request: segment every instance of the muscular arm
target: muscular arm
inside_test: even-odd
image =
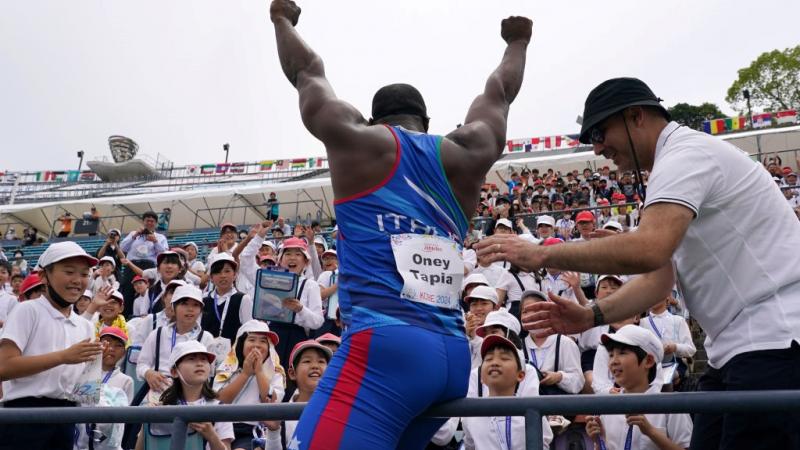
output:
[[[671,262],[656,270],[636,276],[611,295],[597,302],[604,316],[606,324],[616,322],[641,314],[660,301],[663,301],[670,292],[675,282],[673,268]]]

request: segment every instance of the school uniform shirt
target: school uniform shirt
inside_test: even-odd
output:
[[[44,296],[18,304],[12,311],[3,330],[3,338],[14,342],[24,356],[35,356],[63,350],[83,340],[94,338],[94,330],[89,322],[70,309],[70,315],[66,317],[51,304]],[[85,364],[77,364],[61,365],[30,376],[5,381],[3,385],[4,393],[3,401],[7,401],[27,397],[45,397],[55,399],[65,399],[83,371]]]
[[[149,289],[144,295],[137,296],[134,300],[133,305],[133,315],[138,317],[148,314],[150,307]]]
[[[339,270],[335,269],[334,271],[326,271],[321,274],[317,280],[318,285],[320,286],[320,290],[323,288],[330,288],[334,284],[338,284],[339,280]],[[328,319],[331,317],[334,317],[335,311],[328,311],[329,305],[330,295],[329,297],[321,300],[323,307],[322,311],[325,318]]]
[[[525,417],[494,416],[492,417],[465,417],[461,419],[464,436],[463,444],[466,450],[522,450],[526,449],[525,440]],[[543,436],[543,448],[548,450],[553,438],[553,433],[545,416],[542,420]]]
[[[315,280],[301,277],[300,284],[305,280],[305,285],[299,299],[303,306],[300,312],[295,314],[294,324],[310,330],[315,330],[321,327],[324,322],[324,318],[322,314],[322,305],[321,301],[320,288]]]
[[[209,294],[209,297],[214,300],[218,312],[220,312],[220,328],[221,328],[228,314],[238,314],[238,319],[240,324],[243,324],[252,319],[253,300],[251,296],[247,294],[243,295],[238,312],[230,311],[228,307],[228,303],[231,297],[240,292],[235,288],[231,288],[229,291],[221,295],[215,291]]]
[[[202,336],[200,342],[207,347],[212,344],[214,339],[211,334],[202,330],[198,324],[186,334],[179,334],[175,333],[175,340],[173,345],[173,333],[175,330],[175,323],[171,323],[162,329],[160,342],[156,343],[157,330],[152,330],[146,339],[139,354],[136,370],[137,377],[141,380],[145,380],[144,376],[147,371],[155,369],[155,346],[160,344],[159,372],[169,376],[170,372],[169,360],[172,349],[179,343],[197,339],[199,334],[202,332]]]
[[[119,368],[115,367],[110,377],[106,383],[107,386],[119,389],[124,392],[128,399],[128,404],[132,400],[134,395],[133,388],[133,379],[129,376],[121,372]],[[103,379],[107,376],[108,372],[103,372]]]
[[[123,373],[117,368],[115,368],[108,379],[105,383],[106,387],[114,388],[123,392],[127,398],[128,405],[133,398],[133,379]],[[79,433],[77,441],[75,444],[75,450],[89,450],[89,445],[86,424],[78,424],[77,429]],[[122,450],[122,446],[115,446],[109,445],[109,438],[92,446],[96,450]],[[119,428],[114,433],[122,434],[122,424],[116,424]],[[108,376],[108,372],[103,372],[103,379]],[[99,431],[107,427],[98,427]]]
[[[670,414],[644,414],[650,424],[668,437],[681,448],[689,448],[693,426],[690,416],[684,413],[672,413]],[[625,415],[601,415],[600,419],[605,431],[605,442],[608,450],[621,450],[625,449],[628,426]],[[631,450],[657,450],[658,448],[647,436],[643,435],[638,426],[632,426]],[[644,394],[660,395],[660,386],[651,386]]]
[[[542,280],[541,285],[542,291],[545,293],[551,292],[562,297],[575,302],[578,303],[577,298],[572,288],[562,277],[563,272],[555,276],[547,273]]]
[[[767,171],[742,151],[729,143],[671,122],[661,133],[657,142],[653,169],[650,174],[645,208],[657,203],[674,203],[689,208],[695,215],[673,256],[681,292],[692,315],[707,333],[705,345],[711,367],[720,368],[736,355],[752,351],[788,348],[793,340],[800,340],[800,261],[800,222]]]
[[[119,288],[119,283],[113,275],[111,275],[107,278],[103,278],[102,276],[99,276],[92,281],[90,288],[93,294],[97,294],[98,291],[102,288],[109,286],[116,290]]]
[[[217,435],[223,441],[227,439],[232,441],[235,437],[232,422],[214,422],[214,428]],[[188,406],[211,406],[221,404],[217,399],[206,399],[202,397],[199,400],[185,403]],[[207,443],[206,447],[208,450],[209,446]]]
[[[508,293],[511,288],[512,283],[516,283],[515,281],[508,271],[508,270],[498,265],[492,264],[486,267],[482,266],[478,266],[472,273],[480,273],[484,275],[489,283],[490,286]]]
[[[673,315],[669,311],[665,311],[661,314],[654,314],[650,313],[647,317],[640,320],[640,326],[649,330],[659,337],[663,344],[675,343],[676,349],[674,356],[681,357],[690,357],[695,354],[696,348],[693,342],[690,330],[687,323],[682,317]],[[673,360],[672,355],[665,355],[665,364]]]
[[[477,255],[475,250],[466,248],[462,250],[462,258],[465,270],[468,273],[472,271],[476,268],[477,264]]]
[[[262,404],[259,389],[258,383],[254,375],[249,377],[241,391],[235,398],[231,404],[242,405],[255,405]],[[282,399],[285,393],[284,382],[284,378],[282,374],[274,371],[270,379],[270,385],[276,394],[278,399]],[[224,382],[214,382],[213,388],[217,393],[226,386],[235,378],[240,376],[244,376],[240,368],[234,375],[230,377]],[[258,421],[242,421],[238,423],[245,423],[254,426],[258,425]]]
[[[508,290],[507,292],[506,305],[520,300],[522,295],[525,290],[541,290],[542,286],[540,284],[532,274],[528,272],[520,272],[516,274],[508,272],[508,275],[511,279],[511,283],[507,283]]]
[[[578,340],[578,346],[581,352],[597,349],[600,344],[602,334],[608,333],[609,327],[608,325],[602,325],[600,326],[591,328],[581,333],[580,334]]]
[[[558,371],[564,376],[556,386],[571,394],[578,394],[582,389],[585,382],[580,360],[580,351],[576,343],[568,336],[562,335],[560,341]],[[542,372],[552,372],[555,367],[555,349],[558,335],[549,335],[541,346],[537,345],[529,334],[524,341],[524,345],[530,364],[534,365]]]
[[[256,274],[259,267],[256,261],[256,256],[265,239],[263,237],[256,235],[241,252],[239,256],[239,262],[236,286],[244,292],[254,292],[254,288],[256,281]]]
[[[167,318],[166,313],[162,310],[154,315],[152,314],[148,314],[144,316],[132,318],[128,323],[128,327],[130,332],[129,338],[130,338],[131,345],[141,347],[150,333],[160,327],[164,327],[170,324],[169,318]]]
[[[468,339],[469,348],[471,360],[471,368],[474,369],[480,366],[482,362],[482,358],[480,352],[481,347],[484,339],[476,335]]]
[[[8,316],[13,308],[19,303],[18,298],[4,291],[0,293],[0,323],[0,329],[3,328]]]

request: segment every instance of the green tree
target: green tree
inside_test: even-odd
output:
[[[667,109],[673,120],[696,130],[701,130],[703,121],[708,119],[725,117],[725,114],[720,111],[716,104],[707,102],[698,106],[685,103],[679,103]]]
[[[775,111],[800,108],[800,45],[795,47],[763,53],[747,67],[738,71],[738,78],[728,90],[726,100],[735,110],[745,113],[747,109],[744,91],[749,90],[753,109],[761,109],[765,111]]]

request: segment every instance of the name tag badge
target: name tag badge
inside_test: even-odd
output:
[[[399,234],[391,236],[391,242],[397,268],[404,281],[401,297],[408,300],[448,309],[460,309],[459,294],[463,277],[463,261],[460,245],[453,241],[440,236],[413,234]]]
[[[148,255],[148,246],[144,244],[143,244],[136,246],[136,253],[141,257],[147,257]]]

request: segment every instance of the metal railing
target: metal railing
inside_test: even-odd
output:
[[[770,391],[709,392],[614,395],[571,395],[518,398],[477,398],[461,399],[433,407],[423,415],[430,417],[462,417],[525,416],[526,450],[541,449],[543,445],[542,417],[546,415],[674,413],[736,413],[791,412],[800,410],[800,390]],[[192,406],[51,408],[0,408],[0,424],[47,423],[173,423],[171,450],[184,449],[188,422],[217,421],[235,422],[259,420],[294,420],[299,418],[306,403],[283,404]]]

